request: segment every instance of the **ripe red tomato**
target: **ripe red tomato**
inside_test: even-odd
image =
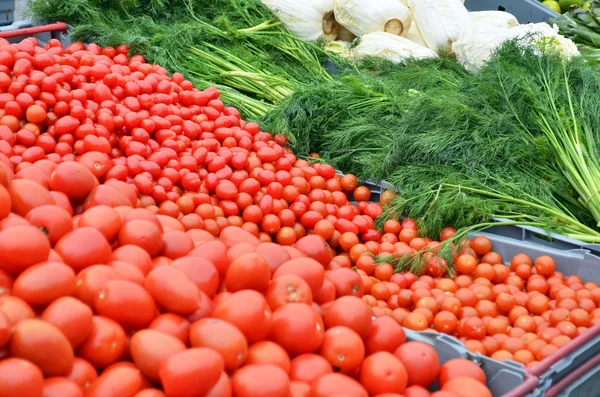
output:
[[[270,337],[272,340],[280,345],[291,355],[315,352],[319,347],[323,341],[324,327],[320,314],[314,310],[311,306],[303,303],[291,303],[282,306],[273,313],[273,322]]]
[[[325,332],[322,344],[320,348],[320,354],[327,359],[334,369],[347,374],[351,373],[361,365],[365,356],[365,350],[363,341],[357,333],[349,328],[342,326],[338,326],[329,329]]]
[[[199,308],[201,295],[205,295],[183,271],[171,266],[163,266],[153,269],[147,276],[144,283],[144,287],[152,296],[158,305],[173,313],[183,315],[189,315]]]
[[[75,273],[69,266],[60,263],[48,262],[44,262],[28,268],[17,277],[13,286],[13,294],[33,306],[42,307],[46,306],[60,297],[72,295],[75,289],[76,280]]]
[[[88,336],[82,344],[77,348],[77,355],[91,363],[95,368],[104,368],[116,362],[122,357],[125,350],[126,342],[125,332],[121,326],[113,320],[100,316],[94,316],[92,320],[92,327]]]
[[[198,320],[190,326],[190,342],[192,347],[205,347],[213,349],[221,354],[223,358],[226,371],[234,371],[246,361],[248,350],[248,343],[245,337],[240,330],[233,325],[225,321],[212,318]]]
[[[174,336],[180,340],[186,345],[188,345],[189,339],[190,322],[186,319],[173,313],[165,313],[157,316],[150,324],[148,328]]]
[[[450,380],[461,376],[465,376],[473,378],[485,385],[486,383],[486,376],[484,371],[475,363],[469,360],[461,358],[457,358],[446,361],[441,367],[438,378],[439,385],[442,387]]]
[[[232,261],[227,271],[225,278],[225,285],[228,291],[234,292],[246,289],[251,289],[261,292],[265,291],[269,283],[271,276],[269,266],[258,253],[248,253]]]
[[[131,355],[136,366],[147,378],[154,382],[159,382],[159,369],[161,365],[171,357],[186,350],[186,346],[176,337],[157,331],[149,329],[145,329],[135,333],[131,338],[130,343],[130,347]]]
[[[430,345],[424,342],[412,341],[403,344],[393,353],[404,365],[408,373],[409,384],[414,385],[419,385],[425,387],[429,387],[437,377],[439,372],[440,366],[439,358],[434,348]]]
[[[387,316],[377,318],[373,322],[370,331],[365,341],[366,354],[369,355],[380,351],[384,351],[394,353],[398,347],[406,342],[406,334],[401,326],[395,320]]]
[[[18,358],[8,358],[0,362],[0,390],[8,396],[42,396],[42,392],[44,387],[44,381],[43,374],[37,366],[26,360]]]
[[[103,372],[97,379],[92,382],[85,392],[86,397],[100,397],[110,395],[134,395],[142,389],[143,379],[141,372],[137,369],[129,366],[123,365]]]
[[[301,354],[292,359],[289,374],[291,380],[304,382],[308,384],[312,384],[316,380],[327,374],[334,372],[331,365],[325,358],[317,354],[308,353],[310,354]]]
[[[183,351],[170,357],[161,365],[159,370],[160,380],[167,395],[175,395],[185,397],[192,397],[198,395],[203,395],[211,390],[219,380],[224,369],[224,363],[223,359],[219,353],[212,349],[206,348],[192,348]]]
[[[280,265],[273,275],[273,279],[286,275],[295,275],[301,277],[309,286],[313,295],[317,294],[321,289],[324,280],[325,274],[324,268],[316,260],[309,258],[299,258],[297,259],[292,259]]]
[[[304,303],[310,305],[313,303],[313,296],[309,285],[299,276],[292,274],[283,275],[273,279],[269,284],[264,294],[267,301],[270,307],[273,311],[284,305],[291,303]]]
[[[24,226],[16,226],[0,231],[0,269],[1,269],[13,275],[17,275],[34,264],[46,261],[50,252],[50,244],[47,237],[36,227],[22,225]]]
[[[402,362],[392,354],[388,352],[377,352],[365,358],[360,371],[360,379],[361,383],[371,395],[377,395],[385,393],[402,392],[406,387],[408,383],[408,374]]]
[[[324,239],[320,236],[316,235],[310,235],[305,237],[300,238],[294,245],[294,247],[302,252],[307,256],[315,260],[325,267],[329,264],[332,258],[332,255],[327,244]]]
[[[250,344],[263,339],[271,332],[272,318],[271,311],[263,295],[256,291],[250,290],[242,290],[232,294],[224,300],[219,302],[216,306],[213,313],[213,317],[226,321],[236,326],[244,335]]]
[[[348,376],[338,373],[330,373],[332,374],[327,374],[312,383],[312,396],[317,397],[327,397],[337,395],[342,395],[352,397],[368,397],[368,393],[360,383]]]
[[[64,377],[52,377],[44,380],[43,396],[52,397],[83,397],[83,392],[79,386],[75,382]]]
[[[77,299],[67,296],[65,296],[54,301],[45,309],[40,318],[42,320],[53,325],[61,331],[70,342],[72,347],[76,348],[84,342],[88,336],[92,328],[92,323],[93,313],[89,306],[86,305]]]
[[[113,280],[105,283],[100,290],[95,298],[94,307],[97,314],[115,320],[126,329],[140,329],[148,326],[156,315],[157,310],[155,302],[149,292],[141,286],[132,282],[123,280]]]
[[[11,338],[8,346],[11,356],[21,358],[29,361],[38,366],[45,376],[64,376],[70,373],[73,363],[74,356],[73,349],[67,339],[58,328],[48,323],[38,320],[25,320],[16,324],[13,330]]]
[[[233,395],[247,397],[288,397],[290,393],[290,381],[287,374],[279,367],[272,365],[255,365],[246,366],[236,372],[232,379],[232,387]]]

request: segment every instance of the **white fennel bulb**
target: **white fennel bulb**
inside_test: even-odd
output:
[[[436,53],[428,48],[413,42],[403,37],[383,32],[374,32],[362,36],[358,44],[352,49],[352,53],[355,57],[360,58],[370,56],[383,58],[397,64],[405,61],[410,58],[421,59],[438,57]]]
[[[469,16],[473,24],[478,23],[484,24],[490,26],[494,26],[508,29],[519,25],[517,18],[513,15],[507,12],[503,11],[477,11],[473,12],[469,12]]]
[[[427,47],[427,45],[424,40],[418,28],[416,23],[413,21],[408,32],[404,37],[409,40],[413,42],[421,45]]]
[[[408,32],[412,19],[410,15],[410,10],[399,0],[334,0],[334,15],[338,23],[357,36],[373,32],[386,32],[391,34],[402,35]]]
[[[555,51],[568,58],[578,56],[579,52],[575,44],[569,39],[559,34],[557,26],[551,26],[546,23],[525,24],[513,27],[509,29],[477,23],[473,25],[472,30],[461,37],[458,41],[453,44],[453,49],[459,62],[468,70],[476,72],[490,59],[496,49],[500,47],[507,40],[517,39],[524,45],[529,45],[541,52],[546,51]]]
[[[338,34],[339,26],[335,20],[333,12],[333,0],[261,0],[261,2],[269,8],[294,35],[301,39],[309,41],[314,41],[320,38],[327,40],[335,40]]]
[[[561,55],[568,58],[579,56],[580,53],[575,43],[571,40],[559,34],[559,28],[555,25],[551,26],[546,23],[531,23],[522,25],[509,29],[506,39],[518,39],[530,41],[533,46],[543,51],[556,51]]]
[[[466,32],[470,30],[471,20],[468,12],[461,0],[409,0],[410,7],[412,14],[413,20],[417,25],[420,33],[423,39],[429,48],[435,51],[442,51],[452,55],[452,44],[456,41]]]

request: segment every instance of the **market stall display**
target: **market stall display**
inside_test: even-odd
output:
[[[465,12],[460,1],[451,13],[466,14],[467,30],[421,31],[442,15],[418,9],[431,0],[404,2],[395,19],[377,22],[378,10],[360,14],[346,2],[331,2],[337,31],[336,42],[308,42],[295,36],[319,26],[287,27],[274,18],[286,2],[223,1],[201,9],[186,1],[107,4],[93,0],[79,0],[76,9],[51,0],[32,4],[35,14],[73,24],[71,35],[91,44],[13,38],[1,43],[0,188],[0,266],[4,291],[0,299],[0,340],[10,358],[0,361],[0,391],[7,381],[18,396],[105,396],[110,389],[124,396],[334,396],[400,396],[465,397],[541,395],[592,386],[586,361],[599,350],[600,290],[596,256],[580,249],[570,250],[507,238],[499,233],[509,227],[535,227],[562,232],[592,245],[597,242],[595,184],[596,163],[581,150],[595,151],[593,131],[595,75],[579,58],[573,44],[547,25],[520,25],[511,14]],[[457,47],[479,21],[493,22],[494,45]],[[329,9],[315,7],[303,16],[320,20],[323,33],[332,21]],[[454,182],[459,193],[472,193],[470,206],[458,208],[450,191]],[[470,66],[458,55],[466,48],[486,53]],[[356,176],[335,169],[389,182],[360,185]],[[427,193],[420,205],[408,205],[410,195]],[[433,183],[415,190],[427,176]],[[346,6],[347,18],[335,17]]]

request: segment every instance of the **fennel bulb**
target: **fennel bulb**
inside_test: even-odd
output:
[[[334,41],[327,42],[324,46],[325,50],[339,55],[344,58],[350,58],[350,51],[349,47],[350,43],[345,41],[338,40]]]
[[[421,45],[427,47],[427,45],[424,40],[415,22],[413,20],[407,34],[404,37],[413,42]]]
[[[456,41],[466,32],[470,30],[471,20],[468,12],[461,0],[408,0],[412,14],[413,20],[417,25],[420,33],[428,47],[436,52],[440,50],[452,55],[452,43]]]
[[[517,39],[526,44],[533,46],[541,51],[558,51],[561,55],[569,58],[580,55],[576,45],[570,40],[559,34],[557,26],[551,26],[546,23],[535,23],[516,26],[508,29],[481,23],[474,23],[470,32],[466,33],[457,41],[453,45],[453,50],[456,55],[457,61],[463,65],[466,69],[472,72],[477,72],[493,54],[496,49],[504,42],[508,40]]]
[[[402,35],[408,32],[412,19],[410,15],[410,10],[398,0],[334,0],[334,13],[336,21],[357,36],[373,32],[385,32],[398,35]]]
[[[396,64],[401,63],[410,58],[420,59],[437,57],[436,53],[428,48],[413,42],[403,37],[384,32],[373,32],[362,36],[359,40],[359,42],[352,50],[352,54],[358,58],[370,56],[384,58]]]
[[[480,23],[485,24],[489,26],[495,26],[508,29],[519,25],[517,18],[513,15],[507,12],[503,11],[477,11],[473,12],[469,12],[469,16],[473,24]]]
[[[327,40],[335,40],[338,34],[339,26],[334,17],[333,10],[333,0],[304,0],[300,1],[292,0],[261,0],[262,3],[269,8],[294,35],[301,39],[309,41],[314,41],[320,38]]]

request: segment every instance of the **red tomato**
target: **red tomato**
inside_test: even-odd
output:
[[[360,298],[352,296],[344,296],[334,301],[325,311],[324,322],[326,328],[331,328],[337,326],[344,326],[349,328],[358,333],[362,339],[366,339],[372,327],[372,313],[368,305]]]
[[[248,353],[245,365],[258,364],[268,364],[278,366],[286,373],[288,373],[291,365],[288,353],[278,344],[271,341],[260,341],[249,346]]]
[[[45,262],[33,266],[21,273],[16,279],[13,286],[13,294],[33,306],[45,306],[49,304],[60,297],[72,295],[75,289],[76,280],[74,271],[68,266],[60,263],[49,262]]]
[[[147,378],[154,382],[159,382],[159,369],[162,364],[171,357],[186,350],[186,346],[176,337],[157,331],[149,329],[145,329],[137,332],[131,337],[130,344],[131,355],[136,366]]]
[[[111,255],[111,249],[109,244],[104,236],[98,229],[91,227],[80,227],[65,235],[58,241],[54,248],[59,255],[63,258],[66,264],[70,266],[77,272],[87,267],[98,264],[103,264],[108,262]]]
[[[77,355],[82,358],[88,361],[96,368],[104,368],[116,362],[122,357],[125,350],[126,338],[123,328],[116,322],[110,319],[100,316],[94,316],[92,320],[92,328],[88,336],[82,344],[77,348]]]
[[[150,323],[149,328],[161,332],[177,337],[180,340],[187,346],[189,339],[190,322],[186,319],[173,313],[165,313],[158,316]]]
[[[39,368],[28,361],[18,358],[9,358],[0,361],[0,390],[4,395],[13,397],[26,396],[42,396],[42,392],[44,387],[44,380],[43,375]]]
[[[251,289],[261,292],[265,291],[271,277],[269,266],[257,253],[248,253],[232,261],[227,271],[225,279],[225,285],[228,291],[234,292],[247,289]]]
[[[81,389],[75,382],[64,377],[52,377],[44,380],[44,384],[43,397],[83,397],[83,393]]]
[[[299,276],[292,274],[288,274],[273,279],[269,284],[267,289],[264,294],[264,295],[272,311],[276,310],[280,307],[289,303],[304,303],[310,305],[313,303],[313,298],[311,290],[308,284]]]
[[[38,320],[24,320],[15,325],[8,345],[11,356],[25,359],[37,365],[45,376],[65,376],[71,371],[73,363],[74,355],[71,345],[67,339],[58,328],[48,323]]]
[[[395,320],[387,316],[377,318],[373,321],[371,329],[365,341],[366,354],[369,355],[380,351],[384,351],[394,353],[398,347],[406,342],[406,334],[401,326]]]
[[[16,226],[0,231],[0,268],[10,274],[17,275],[34,264],[46,261],[50,252],[50,244],[47,237],[36,227],[22,225],[24,226]]]
[[[237,396],[252,397],[289,397],[290,393],[290,381],[287,374],[279,367],[272,365],[248,365],[235,372],[232,379],[232,387],[233,395]]]
[[[313,259],[320,263],[325,268],[330,262],[332,258],[332,255],[327,244],[323,238],[317,235],[309,235],[300,239],[295,243],[294,247]]]
[[[414,385],[419,385],[425,387],[429,387],[437,377],[440,369],[440,364],[438,355],[434,348],[430,345],[426,343],[415,341],[402,344],[394,353],[394,354],[404,365],[408,373],[409,380],[409,384]]]
[[[311,384],[316,380],[325,375],[333,372],[331,365],[325,358],[317,354],[301,354],[292,359],[289,374],[291,381],[302,381]]]
[[[439,373],[438,380],[440,387],[443,387],[445,383],[454,378],[462,376],[465,376],[473,378],[485,385],[486,383],[486,376],[484,371],[475,363],[469,360],[461,358],[457,358],[446,361],[441,367]]]
[[[144,285],[145,289],[150,293],[158,305],[176,314],[184,315],[188,315],[199,308],[202,293],[191,279],[187,277],[185,273],[180,270],[170,266],[161,266],[151,271],[146,278]]]
[[[234,371],[244,363],[246,359],[248,351],[248,344],[246,339],[240,330],[233,325],[225,321],[212,318],[198,320],[190,326],[190,342],[192,347],[205,347],[210,348],[220,353],[223,358],[226,371]]]
[[[320,350],[320,354],[327,359],[334,369],[336,369],[343,373],[350,373],[357,369],[361,364],[365,356],[365,350],[363,341],[356,332],[346,327],[340,326],[328,329],[325,333]]]
[[[138,329],[147,327],[156,315],[157,307],[152,297],[148,291],[139,285],[129,281],[121,280],[113,280],[105,283],[99,291],[94,303],[94,307],[97,314],[114,320],[127,329]]]
[[[211,298],[216,294],[219,286],[219,275],[215,266],[208,260],[196,257],[189,257],[189,256],[174,260],[170,265],[185,273],[196,285],[199,289]]]
[[[448,380],[441,389],[445,391],[451,392],[462,397],[491,397],[492,395],[488,388],[483,384],[477,380],[470,377],[461,376]]]
[[[244,335],[250,344],[263,339],[268,335],[271,330],[272,320],[271,310],[262,294],[252,290],[243,290],[232,294],[224,300],[219,302],[216,306],[213,313],[213,317],[229,322],[238,328]]]
[[[80,200],[88,196],[97,182],[95,177],[89,169],[80,163],[73,161],[67,161],[59,164],[52,174],[50,180],[50,189],[64,193],[65,193],[70,200]],[[55,126],[55,130],[59,127]]]
[[[82,390],[88,387],[98,376],[96,369],[87,361],[81,358],[75,357],[74,359],[73,366],[71,371],[66,377],[76,383]]]
[[[371,395],[375,395],[394,392],[399,393],[405,389],[408,383],[408,374],[402,362],[392,354],[388,352],[377,352],[365,358],[360,371],[360,379],[362,384]]]
[[[143,379],[141,373],[138,369],[124,365],[105,371],[95,380],[91,384],[85,391],[85,396],[88,397],[123,396],[133,396],[142,389]]]
[[[336,395],[341,395],[351,397],[368,397],[368,393],[360,383],[348,376],[338,373],[330,373],[332,374],[327,374],[321,377],[312,384],[312,397],[328,397]]]
[[[193,397],[199,395],[203,395],[211,390],[219,380],[224,369],[224,363],[220,354],[213,350],[208,348],[191,348],[174,355],[169,358],[160,366],[159,373],[161,382],[167,395],[171,395],[183,397]]]
[[[74,298],[70,297],[63,297],[54,301],[45,309],[40,318],[42,320],[53,325],[57,328],[64,334],[71,344],[72,348],[77,348],[88,336],[92,328],[92,323],[93,313],[89,306]]]
[[[291,303],[286,305],[282,306],[273,313],[273,322],[270,339],[279,344],[291,355],[316,352],[323,340],[324,328],[321,316],[309,305],[302,303]]]
[[[312,294],[316,295],[321,289],[325,275],[324,268],[316,260],[309,258],[299,258],[295,259],[292,259],[280,265],[273,275],[273,279],[286,275],[294,274],[305,280],[310,287]]]

